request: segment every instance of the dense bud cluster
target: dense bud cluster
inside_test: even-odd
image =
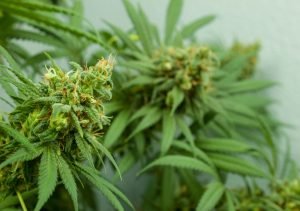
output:
[[[300,210],[299,195],[300,197],[300,181],[297,179],[283,182],[279,182],[274,186],[269,194],[264,193],[261,189],[257,189],[253,195],[249,195],[248,191],[242,191],[239,195],[241,199],[241,203],[237,209],[242,211],[251,209],[261,211],[266,210],[266,208],[272,209],[271,204],[275,204],[273,205],[284,210],[291,210],[295,211]]]
[[[258,59],[258,53],[260,48],[260,44],[256,42],[251,44],[243,44],[239,42],[235,42],[232,46],[229,52],[229,56],[225,57],[224,64],[229,63],[233,59],[237,57],[238,57],[245,61],[243,63],[242,61],[243,67],[242,71],[241,69],[241,74],[239,78],[240,79],[247,79],[251,77],[252,77],[255,72],[256,67]]]
[[[212,86],[211,81],[211,77],[216,69],[218,68],[219,64],[218,58],[216,56],[209,48],[205,47],[193,47],[186,48],[179,48],[171,47],[158,51],[154,55],[154,64],[157,65],[159,75],[161,75],[169,79],[174,79],[176,84],[183,90],[187,91],[192,89],[197,86],[201,86],[205,89],[208,89]]]
[[[103,103],[111,98],[111,94],[112,84],[111,80],[112,66],[112,61],[108,60],[100,60],[96,65],[83,69],[79,65],[73,64],[76,69],[66,73],[56,66],[48,68],[45,77],[45,83],[41,85],[43,96],[39,101],[45,100],[45,102],[36,103],[30,98],[19,107],[29,106],[33,104],[32,108],[25,111],[28,115],[24,115],[24,110],[17,107],[15,111],[10,116],[11,123],[23,132],[27,137],[31,137],[40,141],[50,141],[63,139],[73,131],[77,131],[82,134],[82,129],[92,133],[100,130],[109,123],[109,118],[104,115],[103,107]]]
[[[9,122],[11,126],[25,136],[29,141],[37,146],[49,145],[54,145],[58,149],[57,153],[62,154],[75,160],[79,161],[83,159],[81,152],[82,146],[80,147],[77,140],[87,141],[83,144],[90,154],[96,151],[91,143],[86,140],[87,138],[91,142],[95,141],[97,137],[101,135],[103,127],[110,122],[109,117],[105,116],[104,111],[103,104],[111,98],[112,83],[111,78],[113,63],[112,59],[106,60],[102,59],[94,66],[83,68],[72,62],[73,70],[69,72],[65,72],[56,65],[48,68],[46,74],[44,75],[45,81],[36,85],[41,95],[37,98],[30,97],[15,108],[13,112],[9,114]],[[18,162],[10,165],[6,166],[0,170],[0,191],[3,192],[8,189],[12,191],[18,190],[21,191],[29,189],[31,179],[35,184],[38,173],[38,164],[36,168],[29,167],[27,162]],[[9,136],[0,134],[0,154],[1,152],[0,161],[2,162],[15,151],[15,141]],[[30,168],[31,173],[26,172]]]

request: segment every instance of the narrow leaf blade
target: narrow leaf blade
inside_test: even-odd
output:
[[[211,211],[216,205],[222,196],[224,192],[224,185],[219,182],[212,182],[204,193],[200,200],[198,205],[196,209],[198,211]]]
[[[176,25],[180,17],[181,12],[183,4],[183,0],[170,0],[170,1],[167,12],[165,26],[165,43],[170,43],[171,39],[172,39],[172,35],[174,32],[176,28]]]
[[[202,17],[198,19],[183,27],[181,34],[183,38],[187,38],[193,36],[194,33],[198,30],[211,22],[215,19],[215,16],[210,15],[208,16]]]
[[[146,166],[146,167],[142,169],[139,173],[140,174],[148,170],[153,167],[158,166],[171,166],[179,168],[184,168],[201,171],[201,172],[205,172],[214,176],[216,176],[216,172],[209,166],[203,162],[197,159],[190,157],[179,155],[166,155],[166,156],[159,158]]]
[[[176,129],[176,125],[175,118],[172,116],[171,116],[170,112],[166,111],[165,111],[163,115],[163,126],[162,130],[163,134],[162,133],[161,149],[161,153],[162,155],[166,153],[169,149],[172,143],[172,141],[175,135]]]
[[[71,171],[70,167],[67,163],[62,156],[57,156],[57,160],[59,173],[64,185],[66,189],[69,193],[72,199],[75,210],[76,211],[78,211],[78,203],[77,190],[77,186],[73,175]]]
[[[44,152],[41,159],[39,168],[38,187],[39,191],[38,197],[38,201],[34,210],[37,211],[41,210],[41,209],[55,190],[58,175],[57,172],[57,165],[55,157],[55,152],[48,148],[44,151]]]

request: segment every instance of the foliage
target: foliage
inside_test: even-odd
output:
[[[279,181],[271,187],[270,193],[266,193],[265,191],[258,187],[251,192],[245,190],[241,190],[236,193],[236,196],[240,198],[241,203],[237,206],[237,210],[276,210],[280,211],[287,210],[295,211],[300,209],[300,185],[299,180],[295,179],[290,181]]]
[[[2,120],[0,124],[1,134],[1,171],[0,188],[3,200],[0,204],[5,204],[6,197],[18,193],[24,193],[38,186],[38,200],[34,210],[40,210],[52,194],[57,184],[62,183],[70,195],[74,205],[74,209],[78,211],[77,188],[76,180],[80,181],[83,176],[98,188],[119,211],[123,209],[116,195],[126,201],[126,197],[99,174],[94,167],[93,155],[98,156],[101,160],[106,157],[118,168],[110,152],[99,142],[104,126],[109,124],[109,119],[104,113],[103,102],[110,100],[112,87],[111,76],[113,64],[113,59],[107,60],[101,59],[93,66],[83,68],[72,62],[73,70],[65,72],[54,63],[48,69],[44,76],[45,81],[37,84],[24,77],[18,68],[14,69],[8,66],[1,66],[1,73],[7,73],[0,79],[11,86],[16,86],[17,93],[12,93],[10,87],[4,87],[17,106],[8,116],[8,121]],[[1,51],[5,53],[5,49],[1,47]],[[82,163],[87,160],[87,165]],[[8,57],[8,62],[12,59]]]
[[[272,137],[278,124],[265,110],[271,101],[258,92],[273,86],[274,82],[253,79],[259,44],[243,45],[237,42],[229,49],[222,47],[197,44],[190,39],[199,29],[212,21],[215,17],[211,16],[202,17],[180,28],[176,26],[181,12],[183,1],[178,0],[170,1],[166,17],[164,38],[161,37],[155,24],[151,23],[141,8],[136,8],[129,0],[123,2],[132,24],[136,39],[132,39],[130,35],[116,26],[109,23],[113,36],[117,36],[119,45],[113,45],[118,52],[119,69],[114,78],[115,87],[112,101],[108,103],[107,112],[115,117],[104,138],[104,142],[107,147],[112,147],[120,159],[121,169],[126,171],[141,159],[143,165],[148,164],[141,172],[149,172],[155,178],[149,182],[149,187],[145,194],[142,209],[149,210],[168,210],[194,208],[198,210],[209,210],[217,205],[226,194],[228,207],[231,201],[230,188],[225,186],[231,173],[252,178],[261,177],[271,182],[276,170],[276,156],[277,148]],[[127,153],[134,157],[129,164],[125,161],[128,159]],[[186,193],[188,202],[181,204],[177,204],[185,198]],[[206,198],[214,198],[207,202]]]
[[[148,210],[230,210],[299,210],[299,181],[295,175],[288,178],[280,177],[280,171],[285,172],[291,162],[288,154],[285,161],[281,163],[277,128],[282,125],[270,115],[267,108],[273,102],[262,92],[276,83],[266,80],[259,80],[254,77],[260,47],[259,43],[245,44],[236,41],[230,48],[196,41],[196,33],[215,19],[212,15],[201,17],[182,26],[178,25],[184,0],[170,0],[167,11],[163,33],[149,19],[141,7],[135,7],[130,0],[122,0],[133,27],[128,31],[122,30],[119,26],[106,22],[110,30],[94,30],[84,18],[82,1],[26,0],[0,0],[0,27],[6,29],[0,32],[0,84],[8,96],[0,99],[12,107],[12,112],[0,116],[0,209],[47,210],[97,210],[97,199],[94,192],[94,187],[102,193],[116,210],[123,210],[133,206],[126,196],[99,172],[112,164],[117,178],[128,171],[137,169],[137,176],[142,177],[147,173],[149,180],[140,204],[135,204],[135,209]],[[40,52],[31,52],[20,40],[42,43],[46,47]],[[70,72],[60,67],[47,55],[54,59],[63,59],[70,62]],[[97,60],[101,55],[117,54],[117,66],[112,74],[113,58]],[[229,185],[233,175],[243,181],[237,189]],[[46,71],[43,75],[44,80],[38,83],[33,82],[33,77],[41,73],[46,63]],[[259,186],[260,182],[268,184],[266,189]],[[94,63],[90,68],[85,64]]]
[[[84,65],[87,59],[83,53],[92,42],[105,46],[105,43],[101,42],[101,37],[90,30],[87,26],[87,22],[83,16],[83,9],[82,2],[78,0],[73,2],[71,7],[66,7],[58,6],[34,0],[21,0],[16,1],[4,0],[0,2],[0,27],[5,30],[0,33],[0,44],[8,50],[12,56],[23,68],[28,73],[35,75],[42,70],[40,63],[44,63],[48,60],[44,53],[46,51],[54,58],[66,58]],[[43,48],[41,52],[31,52],[22,41],[27,41],[42,44]]]

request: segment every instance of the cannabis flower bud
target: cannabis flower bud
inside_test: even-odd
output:
[[[181,48],[169,47],[169,48],[159,51],[154,55],[154,64],[158,66],[159,75],[165,76],[166,78],[175,80],[175,84],[179,86],[183,90],[187,91],[192,89],[193,87],[200,86],[204,89],[208,89],[211,85],[211,77],[213,73],[219,66],[219,62],[216,56],[209,48],[205,47],[197,47]]]
[[[110,123],[109,117],[105,116],[103,103],[111,99],[112,82],[111,79],[113,64],[112,58],[108,60],[102,59],[94,66],[83,68],[75,63],[71,63],[74,69],[66,73],[54,63],[52,67],[48,67],[45,76],[44,74],[45,81],[39,84],[33,84],[38,94],[31,96],[29,92],[22,102],[9,115],[9,123],[12,128],[26,138],[36,148],[34,153],[24,157],[26,162],[20,162],[10,163],[5,161],[10,156],[20,153],[25,153],[24,149],[18,152],[13,136],[1,135],[0,140],[1,151],[0,190],[8,193],[15,190],[21,191],[37,184],[38,160],[39,156],[50,151],[72,162],[79,162],[87,159],[92,167],[93,165],[93,154],[99,155],[102,150],[105,150],[97,138],[102,134],[102,128]],[[31,169],[30,171],[24,170],[25,167]],[[28,166],[29,159],[32,165]]]

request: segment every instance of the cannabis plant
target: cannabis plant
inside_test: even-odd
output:
[[[75,61],[83,65],[86,61],[84,50],[89,46],[91,42],[105,46],[100,37],[93,32],[87,25],[88,22],[83,18],[83,9],[81,1],[76,1],[67,7],[57,6],[34,0],[4,0],[0,2],[0,28],[3,29],[0,34],[0,45],[6,48],[17,62],[23,66],[23,70],[34,75],[41,71],[44,62],[48,60],[44,53],[45,51],[49,53],[52,58],[66,58],[70,60]],[[23,44],[23,40],[42,44],[42,51],[32,52],[33,51]]]
[[[67,72],[63,70],[53,62],[44,75],[44,82],[34,83],[23,75],[20,68],[5,49],[1,47],[1,54],[5,56],[7,65],[1,65],[1,84],[16,106],[13,111],[0,120],[0,142],[1,146],[0,167],[0,186],[1,198],[0,205],[1,209],[8,206],[17,205],[14,198],[18,197],[23,210],[27,210],[23,197],[38,192],[38,199],[34,210],[41,210],[55,189],[58,184],[63,184],[73,201],[74,209],[78,211],[78,198],[77,190],[78,182],[83,183],[82,177],[85,178],[104,194],[117,210],[124,210],[117,197],[121,198],[130,205],[130,203],[121,192],[99,174],[94,165],[95,156],[100,160],[109,159],[119,172],[114,159],[111,154],[98,139],[103,135],[103,130],[110,122],[109,117],[105,116],[103,103],[111,99],[112,84],[111,77],[113,65],[113,59],[101,59],[93,66],[83,68],[75,63],[71,63],[73,69]],[[30,210],[34,208],[29,204]]]
[[[151,172],[152,176],[148,189],[144,196],[144,202],[142,206],[144,210],[167,210],[184,209],[210,210],[214,208],[222,198],[226,198],[226,210],[234,210],[235,199],[230,189],[226,187],[229,173],[234,173],[243,177],[255,178],[260,177],[271,181],[276,168],[276,146],[272,137],[272,129],[276,124],[265,110],[270,101],[256,92],[271,86],[273,82],[268,81],[256,80],[251,77],[256,63],[258,46],[255,44],[247,46],[236,43],[231,49],[224,49],[209,45],[197,44],[190,39],[198,29],[211,22],[215,18],[211,16],[202,17],[178,29],[177,24],[181,11],[183,1],[179,0],[170,1],[166,17],[164,38],[162,39],[157,27],[151,23],[141,8],[137,8],[128,0],[122,1],[133,25],[131,32],[135,33],[135,39],[117,26],[108,23],[113,33],[118,39],[120,48],[115,48],[118,53],[119,71],[115,74],[114,83],[116,87],[113,99],[108,105],[106,111],[115,117],[104,138],[104,146],[111,147],[120,159],[120,167],[124,172],[140,160],[142,165],[149,164],[139,172]]]
[[[256,210],[260,211],[265,210],[273,210],[284,211],[282,210],[296,211],[300,209],[300,184],[298,178],[290,181],[278,181],[270,188],[270,192],[268,193],[264,190],[258,186],[253,190],[251,191],[244,189],[236,191],[235,195],[236,194],[240,201],[240,202],[236,208],[236,210]]]
[[[251,188],[246,187],[242,187],[233,189],[232,193],[238,198],[239,202],[236,207],[236,210],[265,210],[288,211],[296,211],[300,209],[300,191],[299,174],[299,170],[294,160],[290,158],[290,147],[288,144],[286,152],[282,151],[279,156],[279,162],[281,166],[279,169],[276,179],[273,183],[268,184],[268,187],[264,188],[255,183]]]

